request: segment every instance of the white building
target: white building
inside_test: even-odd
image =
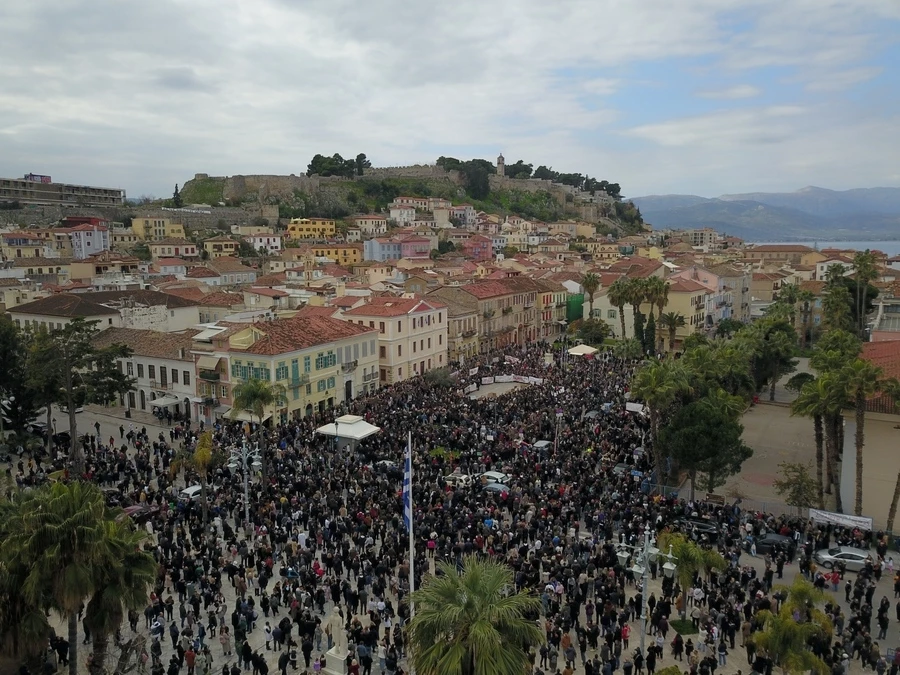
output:
[[[132,350],[131,356],[119,360],[123,371],[136,380],[135,389],[119,402],[128,409],[152,412],[156,409],[189,416],[192,404],[196,402],[195,364],[191,350],[193,337],[200,331],[193,329],[172,334],[155,331],[113,327],[99,333],[94,339],[94,344],[101,349],[116,344],[124,344]]]
[[[414,206],[403,204],[399,205],[392,205],[390,208],[390,218],[399,224],[404,225],[416,221],[416,209]]]
[[[71,242],[74,259],[84,259],[90,256],[110,249],[110,240],[109,231],[106,226],[98,224],[84,224],[57,230],[67,232]]]
[[[255,251],[262,251],[271,254],[279,253],[282,249],[282,238],[281,234],[265,233],[258,233],[242,237]]]
[[[384,235],[387,231],[387,218],[383,216],[375,214],[355,216],[353,219],[355,226],[358,227],[362,234],[369,237]],[[416,209],[412,209],[414,215]]]
[[[341,317],[347,321],[378,330],[379,356],[379,380],[382,385],[396,383],[447,365],[448,340],[447,306],[437,300],[414,297],[380,297],[368,297],[366,304],[344,311]]]

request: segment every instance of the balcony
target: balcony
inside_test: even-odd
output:
[[[343,373],[350,373],[356,370],[358,364],[358,360],[353,360],[342,364],[341,368]]]
[[[159,390],[170,390],[173,388],[173,384],[170,382],[160,382],[156,380],[150,380],[149,384],[151,388]]]
[[[367,373],[369,374],[364,374],[363,379],[364,382],[373,381],[377,379],[379,375],[378,373]]]
[[[475,336],[477,331],[473,329],[462,332],[461,337],[464,338],[469,338]]]
[[[219,372],[213,371],[203,370],[199,370],[199,378],[206,381],[212,382],[216,382],[220,381],[221,375]]]
[[[296,388],[305,385],[309,383],[310,379],[308,374],[300,374],[292,377],[288,379],[288,386],[291,388]]]
[[[514,308],[510,306],[503,309],[502,312],[503,315],[508,315],[512,313],[513,309]]]
[[[205,406],[216,407],[219,405],[219,401],[217,398],[209,397],[204,397],[201,403]]]

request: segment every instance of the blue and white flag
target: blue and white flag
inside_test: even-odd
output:
[[[412,533],[412,522],[413,518],[412,505],[412,470],[411,447],[411,431],[408,437],[408,442],[404,466],[404,472],[402,496],[403,504],[403,519],[408,533]]]

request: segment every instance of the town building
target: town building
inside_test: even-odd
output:
[[[341,317],[347,321],[376,330],[378,334],[379,382],[384,385],[396,383],[447,365],[448,331],[446,305],[433,298],[379,296],[367,298],[367,303],[343,312]]]
[[[387,218],[377,214],[353,216],[354,225],[360,230],[362,234],[368,237],[379,236],[386,234],[387,230]],[[413,216],[415,212],[413,208]]]
[[[152,241],[147,243],[152,259],[165,258],[170,258],[195,259],[199,257],[199,252],[196,244],[188,240],[181,238],[168,238],[157,241]]]
[[[212,284],[221,286],[254,283],[257,276],[257,270],[247,266],[242,263],[236,258],[228,256],[221,256],[210,260],[206,263],[206,267],[216,273],[218,277]]]
[[[801,264],[803,256],[815,251],[810,247],[797,244],[768,244],[755,246],[744,249],[743,254],[744,261],[763,264]]]
[[[101,349],[116,345],[124,345],[132,351],[128,357],[118,359],[122,370],[127,375],[135,379],[135,388],[125,397],[120,398],[119,404],[127,409],[148,412],[159,410],[190,418],[196,403],[196,390],[194,357],[191,352],[194,336],[200,332],[196,329],[166,333],[150,330],[111,327],[96,334],[93,339],[94,346]]]
[[[69,237],[72,256],[76,259],[83,259],[95,254],[110,250],[111,245],[108,227],[100,222],[78,224],[70,227],[56,228],[57,231],[65,234]],[[101,219],[93,219],[98,221]]]
[[[19,258],[51,258],[54,254],[52,249],[48,242],[36,232],[19,231],[0,234],[0,253],[4,261]]]
[[[417,212],[414,206],[402,204],[391,205],[389,209],[390,215],[390,219],[394,221],[399,225],[402,226],[415,221],[417,217]]]
[[[172,238],[185,239],[186,237],[184,226],[182,223],[175,223],[169,218],[155,217],[150,218],[144,217],[136,217],[132,219],[132,230],[141,241],[149,242]]]
[[[243,239],[256,251],[272,255],[279,253],[282,249],[282,235],[268,232],[263,233],[259,233],[244,235]]]
[[[293,218],[287,226],[286,236],[291,239],[326,239],[334,236],[336,232],[336,224],[333,219],[319,218]]]
[[[329,243],[331,244],[311,245],[310,249],[317,258],[327,258],[342,266],[357,264],[363,261],[363,246],[358,244],[345,244]]]
[[[227,256],[233,257],[237,255],[239,248],[239,242],[227,236],[216,236],[203,241],[203,250],[207,253],[209,260]]]
[[[126,194],[124,189],[85,186],[52,182],[51,176],[28,174],[21,179],[0,178],[0,202],[16,202],[22,205],[89,207],[100,207],[121,206],[125,204]]]

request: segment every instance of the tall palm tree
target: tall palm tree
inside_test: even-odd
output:
[[[56,483],[47,489],[30,493],[19,506],[16,519],[10,524],[9,548],[25,560],[33,561],[23,585],[24,596],[34,605],[55,607],[67,620],[70,655],[69,675],[76,675],[78,667],[78,614],[83,601],[95,592],[95,568],[105,557],[105,536],[104,523],[108,516],[104,495],[96,485],[76,482],[70,484]]]
[[[668,342],[669,352],[674,352],[676,333],[678,329],[686,325],[685,317],[681,314],[673,311],[662,314],[659,318],[659,323],[660,329],[665,328],[668,333]]]
[[[827,393],[819,387],[817,378],[808,373],[799,373],[788,382],[787,388],[799,392],[798,396],[791,404],[791,414],[812,418],[814,425],[814,434],[816,450],[816,461],[818,504],[818,508],[824,509],[824,478],[823,474],[824,454],[824,437],[823,418],[827,411]]]
[[[231,414],[233,420],[243,411],[249,412],[252,425],[253,416],[257,418],[258,424],[256,432],[261,461],[261,468],[263,485],[268,485],[268,465],[266,448],[264,447],[265,437],[263,433],[263,421],[268,409],[284,399],[284,388],[280,385],[271,383],[260,379],[252,378],[235,386],[233,392],[233,408]]]
[[[833,372],[825,372],[817,378],[814,384],[817,390],[812,396],[821,401],[827,465],[827,478],[825,486],[825,492],[831,495],[833,486],[837,512],[843,512],[842,498],[838,483],[838,475],[837,463],[842,451],[842,435],[843,419],[841,411],[846,401],[846,390],[837,373]]]
[[[627,284],[627,302],[633,309],[634,337],[640,341],[643,341],[643,315],[641,311],[641,306],[646,300],[646,295],[647,287],[646,280],[641,278],[629,278]]]
[[[107,672],[106,666],[109,638],[120,626],[128,610],[140,610],[147,606],[149,589],[157,577],[157,564],[153,557],[139,548],[148,535],[142,530],[136,530],[126,521],[110,520],[104,523],[104,544],[101,549],[101,557],[94,566],[94,592],[87,604],[85,611],[85,620],[92,637],[93,656],[90,675],[102,675]]]
[[[534,620],[541,608],[540,600],[532,593],[514,591],[514,577],[511,569],[495,561],[467,558],[461,572],[454,563],[438,563],[438,576],[428,578],[420,589],[410,594],[410,601],[414,604],[415,613],[408,626],[411,665],[419,675],[521,675],[530,669],[528,650],[545,642],[545,635]]]
[[[852,330],[853,326],[850,305],[853,301],[849,291],[844,285],[834,284],[828,286],[823,299],[823,320],[826,327],[830,329]]]
[[[610,285],[607,296],[611,304],[617,308],[619,314],[621,333],[619,337],[623,340],[627,339],[625,318],[624,313],[624,308],[628,301],[628,286],[626,277],[620,277]]]
[[[673,404],[680,395],[691,390],[688,370],[679,362],[674,360],[652,361],[646,363],[636,372],[631,384],[631,393],[635,398],[643,401],[648,406],[651,429],[651,440],[658,481],[663,481],[665,469],[663,462],[662,448],[659,442],[659,431],[662,414]]]
[[[865,439],[865,416],[867,400],[883,387],[882,369],[863,359],[858,358],[841,369],[839,376],[840,380],[845,390],[846,399],[854,406],[856,422],[855,443],[856,455],[855,459],[856,471],[855,494],[855,514],[861,517],[863,505],[863,451]]]
[[[809,290],[801,290],[798,295],[798,299],[801,309],[801,321],[800,342],[801,348],[805,348],[809,337],[810,324],[812,312],[812,306],[815,300],[815,295]]]
[[[796,331],[797,306],[800,295],[800,290],[798,284],[783,284],[779,290],[777,296],[776,304],[780,304],[784,306],[788,319],[793,327]]]
[[[197,473],[201,489],[201,504],[204,532],[208,532],[208,473],[213,461],[213,449],[212,432],[208,429],[199,437],[196,446],[193,450],[185,449],[177,453],[170,463],[169,470],[170,476],[174,477],[181,471]]]
[[[598,275],[592,272],[588,272],[582,276],[581,285],[585,293],[588,297],[589,303],[589,317],[593,319],[593,306],[594,296],[600,286],[600,279]]]
[[[617,342],[613,347],[613,353],[616,358],[627,360],[631,360],[640,359],[643,355],[643,346],[640,342],[633,338],[629,338]]]
[[[897,509],[898,500],[900,500],[900,470],[898,472],[894,490],[889,509],[886,531],[892,532]],[[895,378],[890,378],[884,382],[883,389],[893,402],[895,407],[900,407],[900,382]]]
[[[865,251],[856,253],[853,260],[856,285],[855,301],[857,321],[856,332],[862,338],[864,334],[866,319],[865,313],[866,297],[870,282],[877,278],[877,273],[875,257],[867,248]]]
[[[668,553],[671,546],[671,554],[677,559],[675,574],[680,587],[684,591],[692,586],[695,575],[707,576],[714,570],[724,571],[727,567],[727,563],[718,551],[702,547],[683,534],[666,531],[661,534],[658,541],[660,551]],[[686,612],[686,602],[682,607],[682,618]]]

